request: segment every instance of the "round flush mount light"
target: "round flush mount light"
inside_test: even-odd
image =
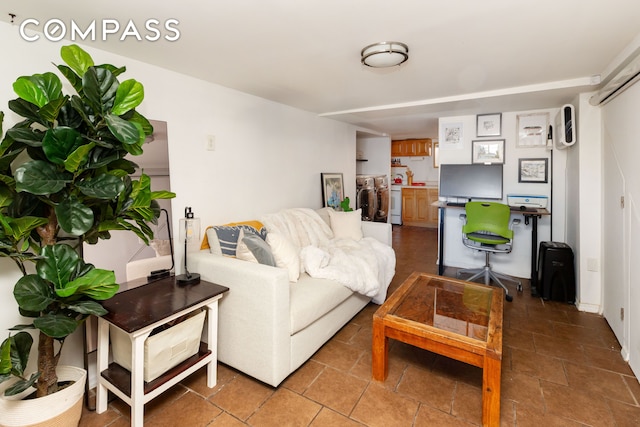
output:
[[[385,68],[399,65],[408,60],[408,47],[406,44],[398,42],[380,42],[364,47],[361,52],[361,63],[367,66],[375,68]]]

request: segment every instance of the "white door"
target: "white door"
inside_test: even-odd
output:
[[[607,236],[604,240],[604,253],[603,260],[604,282],[606,286],[606,291],[603,296],[603,314],[623,348],[628,349],[628,323],[628,319],[625,319],[625,313],[629,313],[628,297],[629,287],[625,264],[626,244],[626,237],[624,219],[624,211],[621,198],[625,193],[625,182],[613,149],[613,144],[605,144],[604,149],[604,207],[604,229]]]

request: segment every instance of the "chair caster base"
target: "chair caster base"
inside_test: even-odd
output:
[[[506,300],[507,302],[511,302],[513,301],[513,297],[511,295],[507,294],[506,296]]]
[[[517,287],[517,291],[519,292],[523,292],[523,288],[522,284],[518,284]]]

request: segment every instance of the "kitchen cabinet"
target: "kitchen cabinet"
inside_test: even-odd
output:
[[[404,225],[436,228],[438,224],[438,208],[430,205],[434,202],[438,200],[438,188],[413,187],[409,188],[407,187],[402,189],[402,221]]]
[[[428,138],[423,139],[416,139],[396,140],[392,141],[391,148],[391,157],[414,156],[431,156],[432,139]]]

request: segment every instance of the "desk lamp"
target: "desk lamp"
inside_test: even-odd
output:
[[[200,238],[200,218],[194,218],[194,214],[191,209],[191,207],[185,207],[185,217],[180,220],[180,239],[184,241],[184,274],[177,275],[176,278],[177,283],[181,285],[196,284],[200,282],[200,274],[189,272],[187,265],[187,256],[189,243],[198,242]]]

